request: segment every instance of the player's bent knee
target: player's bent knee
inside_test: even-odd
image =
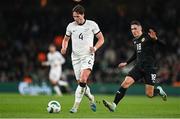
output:
[[[81,82],[87,83],[86,82],[88,77],[86,76],[82,76],[81,78]]]
[[[87,81],[87,79],[83,78],[81,78],[79,82],[79,84],[82,83],[86,83]]]
[[[91,70],[87,69],[85,71],[84,69],[81,73],[80,80],[80,82],[86,83],[89,76],[91,72]]]
[[[80,79],[80,82],[85,83],[87,82],[88,76],[86,75],[82,75]]]
[[[134,82],[134,80],[130,77],[126,77],[122,84],[120,85],[125,88],[129,88],[129,86],[131,86]]]

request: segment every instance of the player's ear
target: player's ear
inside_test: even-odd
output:
[[[140,24],[139,28],[142,32],[142,26]]]

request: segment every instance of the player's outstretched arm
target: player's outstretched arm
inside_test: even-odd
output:
[[[126,66],[127,64],[127,62],[122,62],[124,63],[121,63],[117,66],[120,68],[122,68]]]
[[[100,33],[96,34],[96,36],[98,39],[98,40],[94,47],[90,47],[90,51],[93,53],[97,51],[95,50],[98,50],[104,43],[104,37],[102,33],[103,32],[98,32]]]
[[[131,62],[135,60],[137,56],[137,52],[135,51],[133,55],[126,61],[127,64],[126,65],[130,64]]]
[[[149,29],[148,35],[151,36],[149,37],[156,41],[156,43],[160,45],[161,46],[165,47],[166,45],[167,44],[163,41],[159,40],[156,34],[156,33],[153,29]]]
[[[50,62],[46,61],[44,62],[42,62],[41,65],[44,66],[49,66],[50,64]]]
[[[61,54],[65,55],[67,50],[68,45],[70,37],[65,35],[62,43]]]
[[[120,68],[122,68],[129,64],[136,59],[137,55],[136,54],[136,50],[131,57],[125,62],[120,63],[118,66]]]

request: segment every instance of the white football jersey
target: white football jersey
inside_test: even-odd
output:
[[[84,24],[80,25],[78,25],[75,21],[70,23],[69,24],[67,27],[66,32],[66,36],[67,36],[71,37],[72,43],[72,55],[75,56],[80,56],[89,55],[90,53],[90,47],[93,47],[94,39],[94,35],[100,32],[99,26],[93,21],[91,20],[86,20]]]
[[[48,60],[49,65],[50,63],[51,69],[61,67],[62,64],[65,63],[65,59],[64,58],[61,54],[61,53],[57,51],[53,53],[49,52],[47,56]]]

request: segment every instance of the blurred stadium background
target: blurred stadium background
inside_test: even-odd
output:
[[[159,39],[163,40],[167,43],[167,47],[164,49],[157,50],[157,59],[158,74],[157,83],[163,86],[169,95],[173,95],[180,96],[180,13],[180,8],[177,0],[163,1],[165,0],[83,0],[79,3],[85,7],[86,11],[86,18],[94,20],[98,23],[105,37],[105,44],[97,53],[93,72],[90,78],[89,83],[93,92],[96,93],[110,93],[114,94],[119,84],[123,79],[129,69],[132,68],[132,64],[123,70],[119,70],[117,67],[118,63],[125,60],[130,57],[133,51],[131,39],[132,39],[129,26],[130,21],[136,19],[140,21],[144,27],[146,32],[150,28],[154,28],[158,33]],[[0,3],[0,93],[11,92],[18,92],[18,83],[25,80],[30,82],[31,85],[38,86],[46,84],[49,86],[48,77],[48,68],[41,66],[41,61],[46,60],[46,54],[48,51],[48,45],[53,42],[58,48],[60,50],[63,37],[64,36],[67,24],[72,21],[72,16],[71,11],[74,5],[79,4],[71,0],[1,0]],[[72,89],[74,89],[76,84],[72,68],[70,57],[71,48],[69,48],[68,53],[65,57],[67,62],[63,66],[63,78],[67,79]],[[137,83],[139,84],[129,89],[129,94],[144,94],[144,86],[141,81]]]

